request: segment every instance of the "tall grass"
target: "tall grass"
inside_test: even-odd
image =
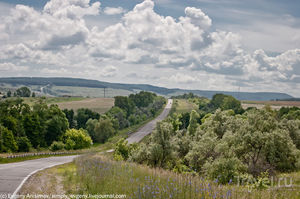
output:
[[[68,193],[87,194],[126,194],[128,198],[137,199],[141,198],[146,199],[159,198],[166,199],[170,198],[181,199],[216,198],[300,198],[300,194],[298,188],[280,189],[275,187],[265,190],[249,190],[247,186],[227,185],[219,185],[217,181],[210,181],[198,176],[194,176],[190,174],[179,174],[161,169],[150,168],[146,166],[125,162],[118,162],[111,160],[107,157],[97,155],[81,157],[75,160],[75,166],[73,170],[65,172],[65,180],[67,184],[66,189]]]

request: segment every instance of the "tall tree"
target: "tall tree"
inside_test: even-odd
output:
[[[59,109],[57,105],[51,105],[49,109],[48,118],[48,119],[46,123],[46,133],[45,138],[46,136],[46,141],[49,147],[51,145],[53,141],[59,141],[61,140],[64,133],[65,133],[69,126],[68,121],[64,113]]]
[[[188,129],[187,129],[189,134],[193,136],[194,135],[195,135],[196,130],[198,126],[198,124],[199,114],[194,110],[193,109],[190,115],[190,119]]]
[[[22,87],[16,90],[16,92],[17,96],[22,97],[30,97],[31,93],[30,89],[27,87]]]

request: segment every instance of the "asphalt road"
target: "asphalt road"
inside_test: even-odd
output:
[[[20,185],[27,180],[28,177],[34,173],[40,170],[58,165],[67,163],[73,161],[74,158],[78,156],[75,155],[73,156],[66,156],[52,157],[33,160],[23,161],[23,162],[4,164],[0,164],[0,198],[3,197],[8,196],[8,194],[12,194],[21,187]]]
[[[162,120],[166,118],[168,115],[172,106],[173,101],[172,99],[168,99],[167,105],[166,105],[164,110],[163,111],[160,115],[150,122],[148,123],[136,132],[130,135],[127,139],[128,143],[130,144],[132,143],[141,141],[145,136],[149,134],[155,129],[156,125],[157,122]]]

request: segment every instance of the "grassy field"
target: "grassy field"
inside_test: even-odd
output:
[[[60,109],[72,109],[75,111],[80,108],[87,108],[92,110],[101,114],[104,113],[110,109],[114,104],[114,98],[94,98],[74,97],[47,97],[46,96],[45,101],[48,105],[52,104],[56,104],[58,105]],[[31,98],[22,98],[26,104],[32,106],[41,98],[37,97],[34,97],[36,98],[29,97]],[[12,98],[10,99],[14,99],[16,98]]]
[[[73,109],[74,111],[80,108],[87,108],[92,110],[101,114],[107,112],[114,104],[114,99],[112,98],[86,98],[86,99],[78,101],[74,101],[62,102],[56,103],[59,107],[61,109]]]
[[[193,110],[198,110],[198,106],[194,103],[188,100],[182,99],[174,99],[174,105],[176,110],[175,111],[176,113],[180,113],[191,112]]]
[[[104,89],[102,88],[95,88],[81,87],[61,86],[53,86],[51,89],[52,91],[58,95],[62,95],[81,96],[103,98],[104,96]],[[128,90],[116,89],[110,88],[106,88],[105,91],[105,97],[124,96],[125,96],[134,93]]]
[[[267,105],[271,106],[271,108],[277,110],[281,108],[282,107],[294,107],[292,106],[300,107],[300,101],[242,101],[242,106],[245,110],[246,109],[249,107],[255,107],[259,109],[260,109]]]
[[[46,97],[45,100],[46,103],[50,105],[50,104],[54,104],[58,103],[67,102],[80,101],[85,99],[87,98],[81,97]],[[30,105],[31,106],[35,103],[40,99],[39,97],[35,97],[35,98],[30,97],[28,98],[21,98],[25,101],[23,102],[26,103]]]
[[[299,187],[300,173],[284,174],[285,175],[294,177],[292,186],[288,187],[280,186],[276,183],[267,189],[260,190],[251,188],[251,186],[234,184],[220,185],[215,181],[210,181],[200,176],[187,174],[180,174],[165,170],[156,168],[150,168],[146,166],[122,161],[117,162],[112,160],[107,156],[94,154],[78,158],[72,163],[55,167],[38,173],[31,177],[21,191],[21,194],[77,194],[86,195],[90,194],[94,195],[101,194],[124,194],[128,198],[138,199],[139,198],[147,199],[158,198],[165,199],[169,198],[184,199],[213,198],[225,198],[242,199],[261,198],[265,199],[282,198],[296,199],[300,197]]]

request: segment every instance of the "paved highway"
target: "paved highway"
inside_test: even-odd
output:
[[[21,186],[27,179],[29,176],[38,171],[43,169],[70,162],[72,162],[75,157],[78,157],[75,155],[73,156],[62,156],[45,158],[25,161],[16,163],[2,164],[0,164],[0,196],[4,197],[17,191]]]
[[[157,122],[162,120],[166,118],[168,115],[172,106],[173,100],[169,98],[166,106],[162,113],[155,119],[148,123],[136,132],[130,135],[127,139],[128,143],[130,144],[132,143],[141,141],[145,136],[149,134],[155,129],[156,125]]]

